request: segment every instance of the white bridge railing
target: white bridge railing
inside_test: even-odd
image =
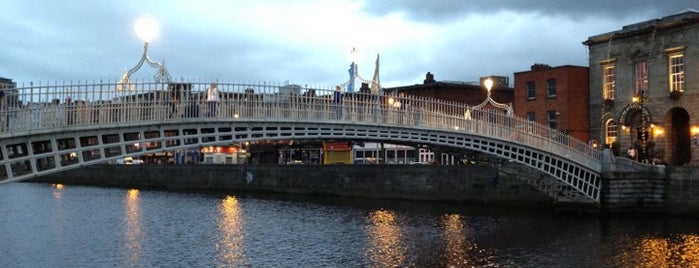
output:
[[[211,83],[195,82],[155,83],[151,82],[135,83],[128,85],[101,81],[92,83],[70,84],[36,84],[5,90],[5,96],[0,103],[0,139],[28,132],[60,131],[76,127],[96,125],[142,123],[146,122],[165,123],[191,118],[205,118],[209,120],[329,120],[360,124],[377,124],[427,128],[471,133],[524,145],[543,150],[596,170],[601,171],[601,152],[586,143],[574,139],[563,133],[521,118],[508,116],[499,111],[474,109],[459,103],[406,95],[383,95],[343,92],[339,99],[333,90],[293,85],[230,83],[217,83],[216,98],[210,96]]]

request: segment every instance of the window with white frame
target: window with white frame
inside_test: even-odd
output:
[[[635,94],[636,96],[647,95],[648,93],[648,74],[647,63],[644,59],[644,61],[640,61],[635,64],[635,70],[636,76],[635,74],[636,86]]]
[[[684,57],[682,53],[676,53],[678,54],[673,54],[669,56],[669,81],[670,91],[674,91],[683,92],[684,90]]]
[[[547,93],[548,97],[555,97],[556,95],[556,79],[548,79],[547,82]]]
[[[606,122],[605,127],[605,142],[611,149],[611,144],[615,142],[617,139],[617,125],[613,119],[611,119]]]
[[[557,127],[557,118],[559,113],[555,111],[548,111],[548,124],[549,128],[554,129],[558,128]]]
[[[603,82],[602,80],[603,88],[603,95],[604,99],[615,99],[615,66],[613,65],[607,65],[603,67]]]
[[[533,81],[528,81],[527,84],[527,98],[528,100],[532,100],[535,99],[536,95],[535,90],[535,82]]]

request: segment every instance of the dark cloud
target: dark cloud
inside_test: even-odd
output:
[[[648,0],[592,0],[588,1],[566,0],[490,0],[486,1],[478,0],[439,0],[433,1],[411,0],[401,1],[373,1],[364,5],[364,9],[368,14],[381,15],[396,12],[404,12],[412,19],[426,21],[443,21],[455,19],[475,14],[487,14],[493,12],[505,11],[529,13],[533,12],[548,16],[560,16],[578,19],[590,16],[613,17],[620,19],[651,15],[660,17],[679,12],[687,8],[699,9],[699,2],[695,0],[674,0],[670,1]]]

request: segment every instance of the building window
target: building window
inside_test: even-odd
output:
[[[547,89],[548,97],[555,97],[556,95],[556,80],[554,79],[548,79],[547,82]]]
[[[649,93],[647,92],[648,88],[648,75],[647,62],[645,61],[639,61],[641,62],[637,62],[635,68],[636,72],[635,76],[636,82],[636,86],[635,95],[638,96],[645,96]]]
[[[528,100],[532,100],[535,99],[535,82],[533,81],[528,81],[527,84],[527,98]]]
[[[548,111],[548,124],[549,128],[554,129],[558,128],[557,127],[557,122],[558,112],[554,111]]]
[[[669,56],[669,76],[670,92],[674,91],[683,92],[684,90],[684,59],[683,54],[674,54]]]
[[[610,149],[611,147],[612,143],[616,142],[617,138],[617,126],[614,120],[611,119],[606,122],[605,127],[605,142]]]
[[[608,65],[603,67],[603,82],[602,80],[603,88],[603,93],[604,99],[611,99],[611,100],[615,99],[615,66],[611,65]]]
[[[527,112],[527,117],[528,121],[536,121],[535,114],[534,112]]]

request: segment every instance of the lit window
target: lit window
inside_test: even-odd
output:
[[[615,66],[611,65],[610,65],[603,67],[603,93],[604,99],[615,99]]]
[[[547,82],[547,89],[548,97],[555,97],[556,95],[556,80],[554,79],[548,79]]]
[[[646,61],[641,61],[636,63],[636,86],[635,95],[638,96],[644,95],[644,96],[648,94],[647,89],[648,91],[648,71]]]
[[[534,99],[535,99],[535,82],[533,81],[528,81],[527,84],[527,99],[531,100]]]
[[[683,54],[674,54],[669,56],[669,79],[670,91],[674,91],[683,92],[684,90],[684,59]]]
[[[548,124],[549,128],[554,129],[558,128],[557,127],[557,120],[558,112],[554,111],[548,111]]]
[[[605,142],[611,149],[611,144],[615,142],[617,139],[617,126],[614,120],[611,119],[606,122],[605,128]]]

